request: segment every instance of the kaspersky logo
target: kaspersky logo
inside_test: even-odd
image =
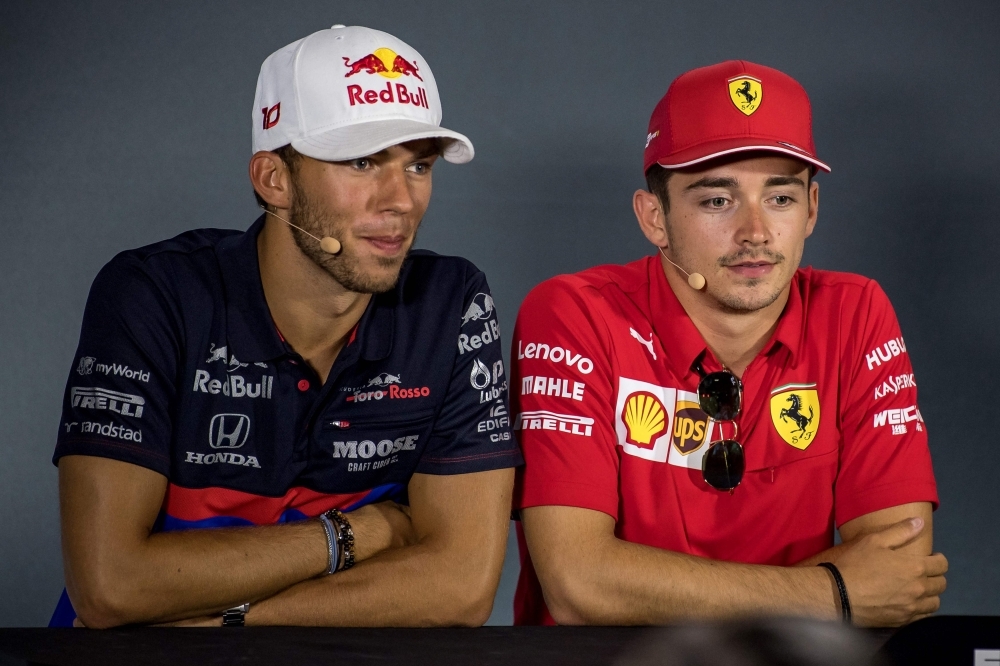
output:
[[[350,70],[344,75],[348,78],[360,73],[376,74],[387,79],[397,79],[402,76],[413,77],[423,82],[416,63],[412,63],[390,49],[383,47],[352,62],[349,57],[343,57],[344,65]],[[363,104],[393,103],[410,104],[429,109],[425,90],[418,86],[414,92],[401,82],[395,84],[388,82],[384,88],[366,90],[360,85],[348,85],[347,89],[350,105]]]

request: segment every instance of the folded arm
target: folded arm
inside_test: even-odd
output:
[[[166,477],[145,468],[111,459],[87,456],[66,456],[59,460],[60,504],[64,566],[67,590],[81,622],[91,628],[101,628],[125,624],[162,622],[213,614],[242,603],[256,601],[323,572],[329,564],[324,528],[315,520],[281,525],[152,533],[167,487]],[[350,514],[358,546],[359,561],[387,548],[407,542],[410,531],[408,518],[391,503],[364,507]]]
[[[454,475],[413,475],[408,490],[416,544],[385,551],[347,571],[300,583],[250,608],[247,624],[268,624],[343,626],[402,626],[481,625],[488,619],[501,572],[506,545],[513,480],[513,469]]]
[[[541,506],[521,510],[526,539],[550,614],[560,624],[662,624],[684,619],[717,618],[752,614],[799,615],[833,620],[840,617],[838,597],[828,572],[818,567],[785,567],[741,564],[706,559],[619,540],[614,533],[614,519],[606,514],[588,509],[560,506]],[[854,605],[856,623],[863,625],[900,625],[937,610],[947,565],[942,555],[931,556],[908,547],[929,527],[904,521],[860,537],[836,554]]]

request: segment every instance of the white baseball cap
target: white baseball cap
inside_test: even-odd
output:
[[[366,156],[407,141],[436,137],[444,139],[443,158],[452,163],[466,163],[474,157],[474,150],[470,140],[462,134],[440,127],[442,112],[437,86],[427,63],[414,49],[392,35],[365,27],[334,25],[290,44],[273,53],[263,62],[258,79],[253,110],[252,151],[273,150],[288,144],[302,154],[324,161],[342,161]]]

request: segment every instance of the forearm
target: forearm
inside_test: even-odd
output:
[[[430,544],[419,544],[409,547],[388,551],[347,571],[300,583],[251,607],[246,623],[256,625],[346,626],[419,626],[480,625],[488,618],[499,579],[500,566],[492,567],[474,558],[450,558],[443,549]]]
[[[717,618],[755,614],[810,616],[823,619],[835,619],[839,613],[835,594],[828,573],[821,569],[790,568],[715,561],[622,541],[612,537],[603,544],[593,544],[578,551],[590,550],[589,554],[578,556],[577,565],[561,572],[553,570],[543,583],[547,605],[559,624],[663,624],[679,620]]]
[[[326,568],[328,559],[323,528],[317,521],[285,525],[229,529],[198,530],[153,534],[124,548],[98,545],[100,552],[85,559],[72,552],[66,552],[67,588],[79,615],[88,626],[112,626],[121,624],[160,622],[214,613],[238,604],[263,598],[320,573]]]

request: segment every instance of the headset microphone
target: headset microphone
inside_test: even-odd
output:
[[[298,226],[293,224],[284,218],[262,206],[261,207],[266,213],[272,215],[283,222],[309,236],[318,242],[322,251],[332,255],[338,254],[342,248],[342,244],[336,239],[330,236],[326,236],[321,239]]]
[[[692,289],[699,291],[704,288],[706,284],[706,280],[702,274],[696,272],[694,273],[688,273],[682,268],[667,257],[662,248],[658,248],[660,252],[667,261],[687,276],[687,282]]]

